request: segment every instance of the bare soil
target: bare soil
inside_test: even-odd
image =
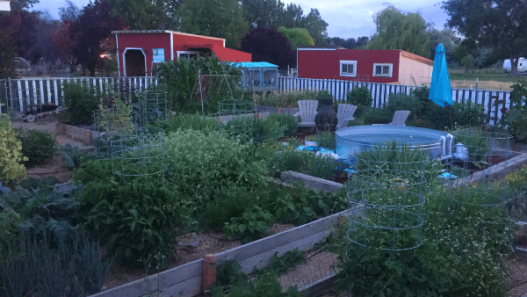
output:
[[[168,264],[163,270],[167,270],[202,258],[208,254],[216,254],[242,245],[241,240],[229,240],[223,237],[223,233],[217,232],[201,232],[199,235],[199,242],[197,246],[187,246],[177,245],[175,249],[176,259],[170,259]],[[134,268],[124,267],[115,263],[110,269],[110,273],[106,278],[105,284],[102,290],[114,287],[143,278],[148,274],[156,274],[155,267],[147,272],[144,268]],[[287,224],[275,224],[265,233],[270,235],[284,231],[293,228],[295,225]],[[194,236],[182,235],[176,237],[176,241],[180,241],[191,242],[190,238]]]
[[[27,173],[24,179],[29,178],[41,179],[46,177],[53,176],[57,179],[59,183],[64,183],[71,179],[72,173],[66,166],[64,161],[62,155],[56,153],[51,160],[47,161],[42,164],[29,168],[27,168]]]

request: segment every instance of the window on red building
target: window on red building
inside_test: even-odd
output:
[[[357,72],[357,61],[341,60],[340,63],[340,76],[351,76],[355,77]]]

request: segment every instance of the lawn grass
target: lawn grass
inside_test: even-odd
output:
[[[449,69],[451,84],[452,88],[469,89],[481,89],[505,91],[510,91],[510,86],[522,80],[527,80],[527,76],[523,75],[515,77],[511,77],[500,68],[489,68],[485,69],[478,69],[470,70],[467,72],[462,69]]]
[[[491,81],[508,82],[515,83],[519,80],[523,79],[527,79],[525,75],[514,77],[510,76],[502,70],[494,68],[487,69],[470,70],[467,72],[461,69],[449,69],[450,79],[453,80],[462,80],[473,81],[475,82],[477,78],[479,81]]]

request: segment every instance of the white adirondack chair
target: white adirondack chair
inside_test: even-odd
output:
[[[410,111],[406,110],[397,110],[399,111],[395,111],[393,119],[391,123],[389,123],[389,125],[402,126],[406,126],[406,123],[405,123],[410,113]]]
[[[299,101],[298,102],[299,112],[298,112],[293,116],[297,117],[300,116],[300,121],[298,125],[300,127],[314,127],[317,132],[318,132],[318,130],[315,123],[315,118],[317,114],[318,101],[316,100],[301,100]]]
[[[337,114],[337,118],[338,122],[336,128],[337,129],[347,127],[349,121],[355,120],[353,116],[357,108],[357,106],[348,104],[339,104],[338,107]]]
[[[385,124],[372,124],[375,125],[387,125],[402,126],[406,126],[406,123],[405,123],[410,113],[410,111],[404,110],[397,110],[399,111],[395,111],[394,116],[391,123]]]

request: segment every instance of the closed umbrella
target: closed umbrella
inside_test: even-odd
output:
[[[452,94],[449,75],[445,54],[445,49],[443,45],[439,44],[436,49],[433,68],[432,78],[430,90],[429,95],[429,99],[440,106],[449,106],[453,104],[452,98]]]

